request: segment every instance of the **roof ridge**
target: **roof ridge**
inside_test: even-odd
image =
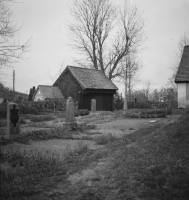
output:
[[[96,69],[94,69],[82,67],[71,66],[69,65],[66,67],[71,67],[75,68],[84,69],[91,70],[100,71],[102,70]]]
[[[37,85],[39,86],[52,87],[57,87],[57,86],[45,85]]]

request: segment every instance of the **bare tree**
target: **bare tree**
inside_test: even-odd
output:
[[[122,70],[121,66],[121,62],[124,57],[132,52],[136,52],[144,41],[144,21],[141,14],[136,7],[130,5],[127,0],[122,10],[120,9],[113,4],[110,0],[76,0],[71,10],[72,15],[74,18],[74,22],[69,25],[70,34],[72,38],[72,45],[78,53],[85,56],[84,62],[78,61],[81,66],[90,67],[102,70],[108,77],[111,80],[121,75]]]
[[[5,67],[10,67],[14,63],[23,57],[23,53],[27,51],[29,46],[29,40],[21,45],[18,40],[17,43],[15,39],[15,34],[19,29],[16,28],[16,25],[13,24],[11,20],[11,16],[12,14],[9,8],[8,4],[13,2],[10,0],[0,0],[0,75],[2,75],[2,69]]]
[[[134,55],[130,56],[125,56],[121,63],[122,68],[121,77],[123,78],[125,87],[124,105],[124,113],[125,115],[128,108],[127,107],[127,103],[128,97],[131,97],[132,88],[136,80],[136,76],[141,67],[141,65]]]
[[[150,80],[146,80],[143,85],[143,89],[142,89],[144,96],[147,102],[149,100],[152,88],[152,84]]]
[[[178,48],[176,56],[175,65],[174,63],[172,67],[171,67],[173,71],[173,73],[171,77],[169,79],[168,85],[171,86],[176,92],[177,88],[176,85],[174,81],[175,81],[175,78],[179,65],[182,55],[184,47],[184,46],[189,45],[189,33],[186,33],[182,35],[180,39],[178,44]]]

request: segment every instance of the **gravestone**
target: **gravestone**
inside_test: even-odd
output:
[[[137,98],[134,98],[134,108],[137,108]]]
[[[75,119],[75,114],[74,103],[72,99],[72,97],[69,97],[67,101],[66,102],[66,115],[65,124],[64,124],[66,128],[67,129],[71,129],[76,128],[76,124],[77,126]]]
[[[168,103],[167,113],[168,115],[172,114],[172,101],[170,99]]]
[[[19,113],[19,105],[15,103],[8,103],[7,106],[7,132],[5,136],[6,140],[7,139],[13,138],[19,136],[20,132],[20,123],[19,116],[20,118]]]
[[[96,112],[96,99],[91,99],[91,112]]]

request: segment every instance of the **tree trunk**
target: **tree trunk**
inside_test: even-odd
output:
[[[125,115],[126,114],[128,109],[127,102],[127,72],[125,75],[125,94],[124,101],[123,114]]]

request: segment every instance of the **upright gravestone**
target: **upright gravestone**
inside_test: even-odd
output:
[[[134,98],[134,108],[137,108],[137,98]]]
[[[96,99],[92,99],[91,102],[91,112],[96,112]]]
[[[8,103],[7,106],[7,132],[5,136],[6,139],[11,139],[9,138],[19,136],[20,132],[20,128],[19,115],[19,105],[15,103]]]
[[[172,114],[172,101],[170,99],[168,103],[167,113],[168,115]]]
[[[66,118],[65,123],[66,129],[72,129],[76,127],[75,116],[74,102],[73,101],[71,97],[70,96],[66,102]]]

